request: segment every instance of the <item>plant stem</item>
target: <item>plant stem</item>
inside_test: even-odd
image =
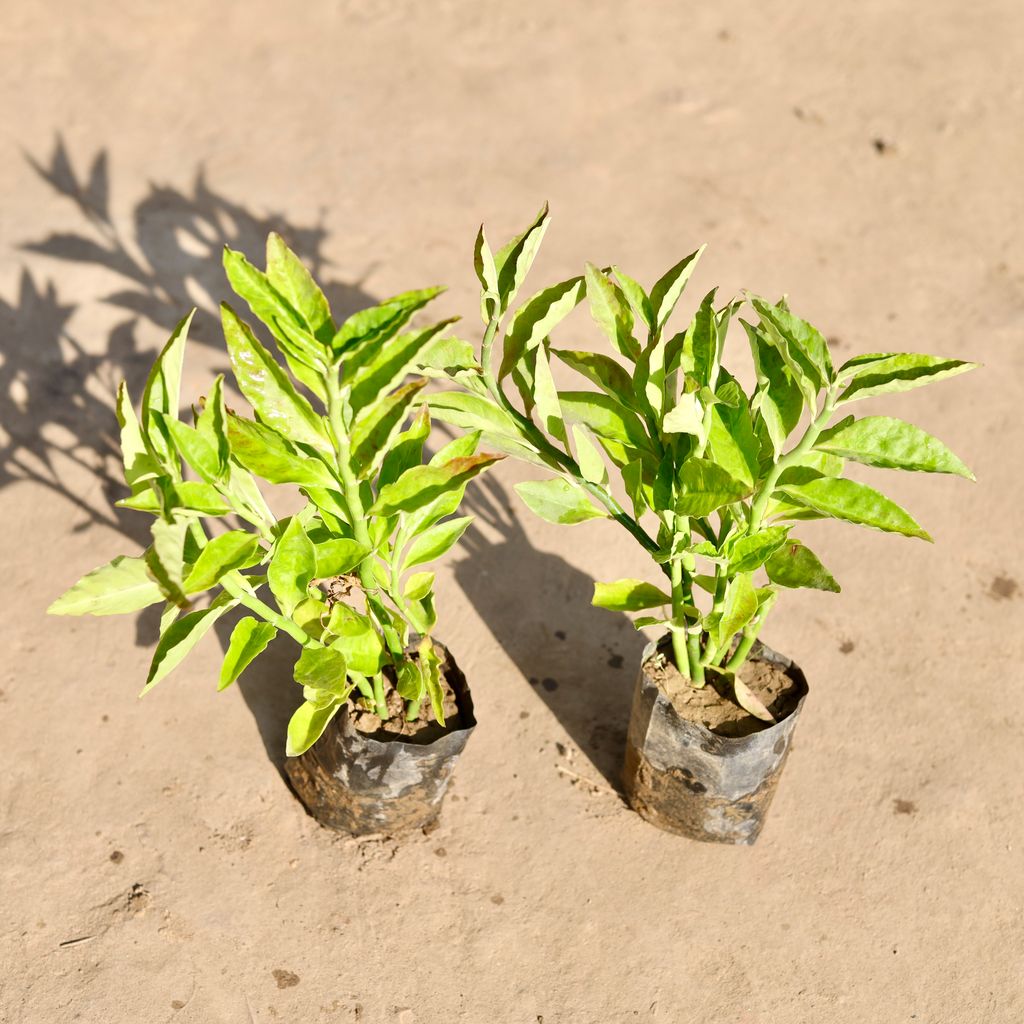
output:
[[[377,673],[373,678],[373,688],[375,711],[382,721],[386,721],[390,717],[384,695],[384,682],[382,673]]]
[[[291,619],[275,611],[261,600],[247,591],[237,578],[240,574],[235,570],[221,578],[220,582],[224,590],[246,607],[280,630],[287,633],[303,647],[317,647],[322,646]]]
[[[422,699],[418,699],[409,702],[407,707],[406,720],[411,722],[416,720],[419,716],[422,702]]]
[[[681,558],[671,560],[670,573],[672,588],[673,626],[671,632],[671,639],[675,661],[680,672],[685,672],[695,688],[703,687],[705,680],[700,655],[699,637],[688,630],[689,623],[684,610],[684,605],[692,603],[692,584],[689,573]]]
[[[761,629],[776,598],[774,594],[763,602],[756,618],[744,629],[740,643],[726,665],[728,671],[736,672],[742,667],[759,635]]]

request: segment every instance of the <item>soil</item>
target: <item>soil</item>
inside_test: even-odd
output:
[[[405,703],[396,690],[394,670],[389,666],[385,671],[385,700],[391,716],[384,722],[364,698],[355,690],[349,700],[349,717],[357,730],[380,740],[400,739],[418,743],[428,743],[447,732],[462,728],[463,720],[458,697],[452,678],[458,670],[452,666],[448,652],[435,641],[441,659],[439,665],[443,702],[444,726],[437,721],[431,701],[426,696],[421,705],[418,717],[410,722],[405,716]],[[412,653],[412,658],[418,661],[418,655]]]
[[[707,685],[695,689],[676,666],[666,645],[661,645],[646,664],[646,670],[670,699],[677,713],[689,721],[700,724],[715,734],[725,737],[743,737],[769,728],[774,724],[752,716],[735,701],[727,678],[710,671]],[[783,668],[767,660],[751,657],[738,674],[741,679],[774,717],[776,724],[795,710],[804,692],[797,681],[789,676]]]

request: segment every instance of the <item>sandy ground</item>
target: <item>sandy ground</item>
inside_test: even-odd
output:
[[[338,2],[146,5],[6,1],[0,31],[0,224],[4,670],[0,698],[0,1020],[17,1024],[60,1022],[606,1024],[638,1022],[1011,1024],[1024,1018],[1024,871],[1021,543],[1024,284],[1024,137],[1024,8],[1010,0],[720,3]],[[752,850],[697,845],[656,831],[627,810],[614,792],[640,638],[624,618],[589,608],[590,580],[647,573],[643,555],[612,525],[551,528],[515,511],[509,485],[526,472],[506,465],[473,498],[481,522],[440,573],[442,634],[472,680],[480,719],[437,832],[405,843],[344,841],[318,829],[278,774],[283,720],[296,697],[283,648],[239,689],[214,695],[220,646],[211,638],[172,679],[139,703],[154,621],[45,619],[44,606],[83,570],[138,546],[145,522],[111,518],[105,479],[115,380],[138,379],[171,323],[193,301],[207,311],[224,293],[217,257],[223,239],[254,253],[274,225],[330,280],[337,306],[439,281],[453,285],[443,309],[472,313],[471,238],[483,218],[495,237],[521,227],[546,197],[557,214],[535,280],[573,274],[584,259],[619,263],[646,280],[704,240],[711,246],[694,287],[790,292],[792,304],[836,339],[839,354],[907,348],[983,360],[985,371],[892,401],[885,408],[943,436],[976,470],[980,483],[892,474],[880,482],[934,533],[935,546],[837,525],[805,532],[845,586],[841,597],[796,594],[781,602],[765,638],[801,662],[814,688],[767,830]],[[185,386],[194,395],[223,363],[211,315],[202,313]]]

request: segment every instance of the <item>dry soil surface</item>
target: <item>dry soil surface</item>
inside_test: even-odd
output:
[[[635,1022],[1011,1024],[1024,1019],[1022,593],[1024,222],[1024,7],[1014,0],[668,3],[410,0],[150,4],[6,2],[0,30],[0,314],[4,649],[0,702],[0,1021],[9,1022],[628,1024]],[[780,601],[765,639],[802,664],[813,689],[766,832],[750,850],[693,844],[646,826],[614,792],[641,639],[625,618],[589,607],[591,580],[648,574],[645,557],[614,524],[550,527],[523,514],[509,485],[531,474],[507,463],[471,499],[480,521],[439,572],[440,630],[473,684],[479,720],[437,832],[408,841],[347,841],[321,831],[296,802],[279,773],[283,722],[297,695],[285,646],[229,693],[214,693],[221,648],[211,636],[183,668],[140,703],[154,619],[46,620],[43,609],[68,582],[117,553],[138,552],[147,523],[110,515],[111,392],[121,375],[137,383],[172,324],[192,302],[201,307],[184,387],[195,396],[224,364],[211,311],[224,292],[217,252],[225,240],[254,254],[274,226],[328,278],[337,308],[440,281],[452,285],[441,306],[476,330],[471,240],[485,218],[495,239],[523,226],[545,198],[556,212],[534,282],[568,277],[588,258],[649,280],[701,242],[711,243],[688,300],[714,285],[783,294],[832,338],[838,354],[915,349],[984,361],[984,371],[861,409],[906,417],[945,438],[977,472],[978,482],[879,472],[873,478],[932,530],[935,546],[847,526],[811,524],[801,531],[845,587],[842,596],[795,593]],[[569,330],[576,347],[596,344],[584,313]]]

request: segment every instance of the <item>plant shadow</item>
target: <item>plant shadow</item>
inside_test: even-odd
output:
[[[127,495],[122,476],[114,401],[118,383],[124,379],[136,403],[158,349],[140,341],[140,328],[160,327],[167,335],[190,308],[199,307],[190,332],[190,344],[222,347],[217,303],[230,292],[221,266],[224,245],[258,258],[271,231],[279,232],[321,281],[326,277],[323,247],[328,234],[322,224],[299,225],[275,213],[257,213],[212,188],[199,166],[189,189],[151,184],[126,218],[112,216],[109,159],[105,149],[95,154],[84,171],[77,170],[59,134],[47,160],[25,157],[44,183],[76,206],[81,220],[80,230],[55,232],[19,245],[32,267],[23,268],[16,295],[9,300],[0,295],[0,488],[31,481],[72,504],[81,516],[72,528],[78,532],[100,524],[114,530],[129,542],[125,553],[134,554],[149,545],[149,515],[114,508],[114,502]],[[239,688],[258,725],[271,760],[280,767],[284,752],[284,724],[302,696],[290,673],[295,658],[293,641],[281,637],[251,666]],[[62,300],[57,279],[45,275],[48,259],[100,271],[98,279],[111,282],[98,301],[123,315],[103,339],[77,337],[71,321],[79,306]],[[358,282],[327,283],[324,289],[338,320],[375,301]],[[136,617],[136,644],[151,647],[157,640],[160,608],[154,605]],[[224,646],[230,634],[230,622],[217,631]]]
[[[477,517],[458,547],[461,557],[454,563],[454,577],[535,694],[559,721],[578,750],[587,757],[609,785],[621,793],[621,774],[634,681],[645,641],[627,616],[592,607],[593,578],[556,554],[539,550],[530,541],[502,484],[490,474],[476,479],[467,492],[464,511]]]

